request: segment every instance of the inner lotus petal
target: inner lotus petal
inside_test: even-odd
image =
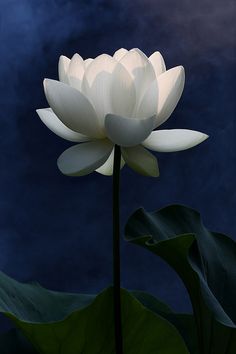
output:
[[[160,52],[156,51],[149,57],[149,60],[152,64],[157,78],[161,74],[166,71],[166,66],[163,58]]]
[[[106,113],[111,113],[116,114],[121,116],[132,117],[136,104],[136,95],[134,83],[132,77],[124,67],[124,66],[119,63],[117,64],[112,75],[112,80],[110,92],[111,98],[111,111]]]
[[[69,69],[70,59],[68,57],[61,55],[59,59],[58,66],[58,73],[59,79],[61,82],[68,83],[67,75],[68,67]]]
[[[151,83],[156,77],[155,72],[151,63],[148,59],[144,53],[137,49],[133,49],[127,53],[121,58],[120,63],[124,66],[131,76],[133,78],[136,91],[136,104],[139,105],[144,93],[147,89]]]
[[[115,60],[116,59],[118,61],[120,61],[123,56],[127,53],[128,53],[128,50],[123,48],[121,48],[115,52],[113,56]]]
[[[157,82],[158,81],[154,80],[147,89],[143,96],[142,100],[141,100],[139,105],[136,110],[135,115],[135,117],[139,118],[143,118],[147,116],[154,116],[154,114],[157,118],[157,113],[158,93],[158,87]]]
[[[105,115],[112,110],[111,103],[111,91],[112,75],[118,62],[114,58],[108,55],[103,54],[92,61],[86,70],[82,84],[82,92],[89,98],[93,105],[102,126],[104,126]]]
[[[93,60],[92,58],[89,58],[85,60],[84,62],[85,66],[85,69],[90,65]]]
[[[79,90],[81,90],[81,87],[84,74],[85,70],[85,66],[84,62],[82,58],[79,54],[75,54],[72,58],[69,65],[68,72],[67,70],[68,81],[70,85],[71,86]]]

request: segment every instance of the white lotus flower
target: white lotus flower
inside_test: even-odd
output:
[[[185,77],[183,66],[178,66],[166,71],[164,60],[159,52],[154,53],[148,58],[140,49],[133,49],[129,51],[125,49],[120,49],[112,56],[103,54],[95,58],[83,60],[79,54],[75,54],[71,60],[63,55],[59,60],[59,81],[48,79],[44,79],[44,90],[50,108],[38,109],[37,113],[46,126],[59,136],[67,140],[80,143],[65,150],[58,159],[58,166],[63,174],[75,176],[80,176],[96,171],[105,175],[112,175],[114,144],[121,146],[122,156],[122,167],[126,163],[134,170],[144,175],[158,176],[159,172],[156,157],[146,149],[162,152],[170,152],[188,149],[204,141],[208,136],[200,132],[184,129],[162,130],[154,130],[168,119],[175,108],[181,96],[183,90]]]

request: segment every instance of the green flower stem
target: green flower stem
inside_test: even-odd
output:
[[[115,145],[114,159],[113,172],[113,271],[114,307],[115,342],[116,354],[122,354],[123,352],[122,330],[121,315],[121,308],[120,285],[120,220],[119,201],[120,179],[120,174],[121,152],[119,145]]]

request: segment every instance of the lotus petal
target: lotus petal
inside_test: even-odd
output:
[[[124,67],[124,66],[118,63],[112,75],[111,92],[111,109],[109,113],[116,114],[122,116],[131,117],[135,108],[136,102],[136,96],[134,83],[132,78],[128,72]]]
[[[90,140],[90,138],[86,136],[79,133],[75,132],[64,125],[55,114],[52,110],[51,108],[45,108],[43,109],[37,109],[36,111],[38,114],[42,122],[54,133],[60,137],[69,141],[76,142],[82,142]]]
[[[104,134],[99,123],[96,113],[93,107],[89,101],[82,93],[75,89],[65,84],[55,80],[45,79],[44,84],[45,95],[50,106],[54,112],[58,117],[66,126],[74,131],[78,132],[85,135],[96,138],[100,138],[104,137]]]
[[[113,175],[113,171],[114,157],[114,147],[110,155],[106,161],[102,166],[97,169],[96,168],[96,173],[97,172],[104,175],[109,176]],[[125,163],[125,162],[122,156],[121,158],[120,169],[122,169]]]
[[[68,57],[61,55],[59,59],[58,66],[58,71],[59,79],[61,82],[68,83],[67,73],[68,67],[69,69],[70,59]]]
[[[85,67],[86,69],[88,67],[93,60],[92,58],[89,58],[84,61]]]
[[[143,119],[131,118],[122,117],[118,115],[108,114],[105,120],[105,127],[107,135],[112,142],[118,145],[128,147],[137,145],[147,138],[153,129],[153,126],[155,122],[155,116]]]
[[[138,146],[126,148],[122,148],[122,155],[125,161],[128,165],[130,167],[135,171],[140,174],[145,176],[158,177],[159,175],[159,170],[157,161],[156,157],[147,150],[145,149],[140,145],[138,145]]]
[[[166,68],[164,60],[160,52],[156,51],[149,57],[149,60],[152,64],[157,78],[161,74],[166,71]]]
[[[114,53],[113,58],[114,56],[114,60],[115,58],[117,61],[121,61],[120,60],[126,53],[128,53],[128,50],[127,50],[123,48],[122,48],[118,50]]]
[[[69,67],[67,73],[68,80],[70,85],[71,86],[81,91],[81,86],[84,74],[85,69],[85,65],[83,60],[81,56],[79,54],[75,54],[72,58],[70,62]]]
[[[157,115],[157,109],[158,93],[158,89],[157,82],[158,81],[154,80],[147,89],[143,96],[143,97],[135,114],[135,117],[140,118],[149,117],[155,115]]]
[[[173,152],[185,150],[193,147],[199,144],[208,138],[206,134],[196,131],[184,129],[174,129],[170,130],[163,130],[153,131],[149,136],[142,144],[145,147],[154,151],[163,152]]]
[[[106,54],[102,54],[93,60],[88,67],[85,72],[85,73],[82,85],[82,91],[89,99],[92,103],[94,107],[102,126],[104,123],[105,115],[111,111],[111,92],[112,74],[118,62],[112,57]]]
[[[72,146],[61,154],[57,161],[58,167],[63,174],[71,176],[81,176],[86,175],[92,172],[98,168],[105,163],[111,153],[113,148],[113,144],[106,139],[92,142],[88,142]]]
[[[143,52],[138,49],[133,49],[127,53],[121,58],[120,62],[127,70],[133,79],[136,91],[136,97],[137,105],[139,105],[141,99],[144,93],[150,85],[152,81],[156,78],[155,72],[151,63]]]
[[[157,78],[158,86],[158,115],[156,125],[156,127],[160,125],[166,121],[169,117],[175,108],[182,94],[184,86],[185,78],[184,68],[181,66],[177,66],[167,71],[162,74]]]

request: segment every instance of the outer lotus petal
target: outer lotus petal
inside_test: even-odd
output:
[[[61,82],[68,83],[67,72],[69,67],[70,61],[71,60],[67,57],[62,55],[63,56],[60,56],[58,64],[58,71],[59,79]]]
[[[68,79],[70,86],[71,86],[79,90],[80,91],[81,90],[81,86],[85,70],[85,67],[84,62],[82,58],[79,54],[75,54],[72,58],[70,62],[69,67],[67,73]]]
[[[163,130],[153,131],[150,135],[142,144],[144,146],[149,149],[160,152],[172,152],[184,150],[188,149],[195,146],[199,144],[208,138],[208,135],[197,131],[188,130],[184,129],[175,129],[171,130]]]
[[[156,117],[154,116],[148,118],[142,119],[131,118],[127,118],[111,114],[107,114],[105,121],[105,127],[107,135],[111,141],[118,145],[128,147],[137,145],[149,136],[153,128],[155,121]]]
[[[111,92],[110,90],[111,98],[111,109],[110,113],[116,114],[122,116],[131,117],[135,108],[136,102],[136,96],[134,83],[132,78],[128,72],[124,67],[124,66],[119,63],[118,62],[112,75]]]
[[[96,172],[100,173],[101,174],[109,176],[113,175],[113,171],[114,157],[114,149],[113,149],[109,157],[105,163],[100,167],[97,170],[96,168]],[[122,169],[125,163],[125,162],[122,156],[121,159],[121,164],[120,168]]]
[[[85,67],[86,69],[88,67],[93,60],[92,58],[89,58],[84,61]]]
[[[175,108],[180,98],[183,91],[184,86],[185,78],[184,68],[182,66],[178,66],[171,69],[167,71],[162,74],[157,78],[158,86],[158,114],[156,126],[160,125],[167,120]]]
[[[90,140],[90,138],[86,136],[76,132],[66,127],[58,118],[52,110],[51,108],[46,108],[42,109],[37,109],[36,111],[38,114],[43,123],[53,132],[60,137],[69,141],[76,142],[82,142]]]
[[[159,175],[159,170],[157,160],[154,155],[153,155],[148,151],[141,146],[139,144],[138,146],[127,148],[122,148],[122,155],[125,161],[132,169],[141,174],[147,176],[158,177]]]
[[[112,57],[106,54],[102,54],[93,60],[90,64],[86,70],[83,81],[82,86],[82,91],[90,100],[92,102],[98,116],[102,125],[104,124],[105,115],[111,111],[111,107],[110,92],[112,80],[112,74],[118,62]]]
[[[133,49],[130,51],[121,58],[120,62],[127,70],[130,74],[134,81],[136,92],[136,96],[137,104],[138,106],[141,99],[144,93],[150,85],[152,81],[156,78],[154,69],[151,63],[143,52],[138,49]]]
[[[155,115],[157,115],[157,107],[158,93],[158,89],[157,82],[158,81],[154,80],[147,89],[144,95],[136,112],[135,117],[139,118],[148,117]]]
[[[152,64],[157,78],[161,74],[166,71],[166,68],[164,60],[160,52],[156,51],[149,57],[149,60]]]
[[[124,49],[125,48],[121,48],[115,52],[113,56],[115,60],[116,59],[117,61],[121,61],[120,60],[126,53],[128,53],[128,50]]]
[[[63,152],[58,159],[57,163],[60,170],[63,174],[73,176],[82,176],[88,174],[92,172],[101,166],[106,161],[110,154],[114,146],[106,139],[98,141],[84,143],[73,146]]]
[[[104,137],[104,134],[99,124],[99,122],[95,112],[92,106],[86,97],[82,93],[75,89],[65,84],[55,80],[45,79],[44,84],[45,95],[50,106],[58,117],[66,126],[75,131],[91,137],[100,138]]]

